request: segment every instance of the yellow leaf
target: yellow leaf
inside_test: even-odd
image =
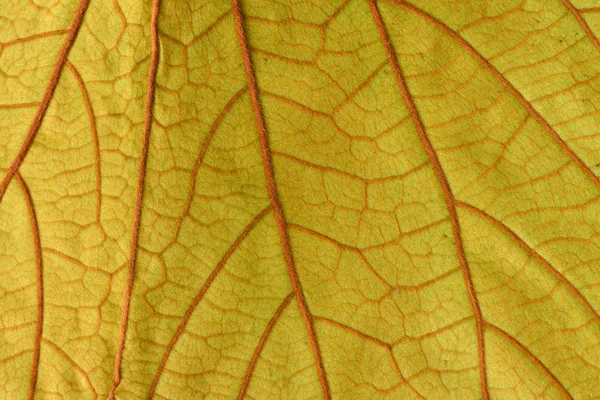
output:
[[[600,399],[600,8],[597,0],[156,0],[4,0],[0,14],[0,399]]]

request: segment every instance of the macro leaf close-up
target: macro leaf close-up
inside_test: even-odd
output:
[[[0,0],[0,399],[121,400],[263,399],[267,400],[488,399],[600,399],[600,2],[596,0]]]

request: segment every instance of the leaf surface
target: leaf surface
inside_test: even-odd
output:
[[[0,10],[0,398],[21,399],[587,399],[600,397],[600,8],[595,0],[454,1],[430,0],[170,0],[134,1],[64,0],[33,2],[8,0]]]

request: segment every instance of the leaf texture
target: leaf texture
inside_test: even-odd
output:
[[[125,0],[5,0],[0,13],[0,399],[600,399],[600,4],[595,0],[155,0],[140,2]]]

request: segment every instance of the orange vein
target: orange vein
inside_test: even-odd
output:
[[[251,377],[258,362],[261,353],[269,337],[277,322],[290,302],[294,295],[292,291],[284,300],[274,314],[264,331],[254,352],[245,374],[243,382],[237,400],[243,400],[249,386]]]
[[[581,8],[578,10],[580,14],[581,13],[589,13],[600,12],[600,7],[589,7],[585,8]]]
[[[600,180],[582,160],[575,153],[542,116],[516,88],[487,60],[469,43],[453,30],[440,21],[416,7],[407,3],[402,0],[388,0],[399,6],[408,10],[434,25],[440,29],[463,47],[467,51],[487,70],[520,102],[554,140],[560,147],[583,172],[591,179],[598,189],[600,189]]]
[[[370,342],[376,345],[390,350],[392,346],[388,343],[384,341],[362,332],[348,325],[323,316],[316,316],[315,320],[327,323],[359,338],[362,340]]]
[[[539,367],[546,376],[554,383],[555,383],[561,393],[568,399],[573,399],[573,398],[566,389],[552,372],[532,353],[522,344],[518,341],[512,336],[500,328],[487,322],[486,321],[485,325],[492,330],[516,347],[528,357],[535,365]]]
[[[115,392],[121,381],[121,366],[125,344],[128,321],[134,282],[141,217],[148,150],[153,117],[152,112],[155,97],[156,75],[158,67],[159,55],[159,42],[158,19],[160,4],[160,0],[153,0],[152,6],[151,23],[151,37],[152,43],[150,64],[148,74],[148,88],[146,101],[144,134],[142,143],[139,167],[139,177],[137,185],[136,201],[133,220],[132,235],[130,246],[130,253],[128,265],[128,277],[122,314],[121,326],[119,334],[119,343],[115,357],[113,382],[108,395],[110,399],[115,399]]]
[[[409,380],[404,377],[396,360],[393,353],[393,349],[391,347],[387,349],[388,356],[389,354],[391,364],[397,375],[400,381],[409,387],[410,390],[420,399],[425,400],[425,396],[424,398],[413,386],[410,382]]]
[[[15,176],[24,194],[25,199],[29,212],[33,237],[36,266],[37,290],[37,316],[32,367],[32,370],[28,397],[30,400],[34,398],[39,368],[40,352],[43,329],[44,311],[44,297],[43,274],[43,267],[41,245],[39,227],[37,218],[30,190],[18,170]]]
[[[177,239],[182,226],[184,217],[189,214],[195,190],[196,180],[199,169],[202,164],[207,151],[214,135],[220,126],[223,120],[237,101],[246,90],[245,88],[238,91],[230,100],[223,109],[213,124],[202,146],[194,165],[191,177],[191,181],[190,190],[183,215],[178,224],[175,239]]]
[[[326,317],[315,317],[316,320],[324,322],[359,338],[365,341],[367,341],[385,349],[389,356],[393,368],[401,382],[409,387],[410,390],[420,399],[425,399],[411,384],[402,374],[393,354],[393,346],[388,343],[369,335],[340,322],[331,319]]]
[[[27,103],[7,104],[0,104],[0,109],[10,109],[27,108],[31,108],[39,105],[39,103],[37,102],[31,102]]]
[[[63,68],[67,60],[68,54],[77,36],[90,0],[82,0],[79,5],[76,11],[71,25],[62,47],[59,53],[59,56],[44,95],[24,141],[18,153],[10,165],[3,180],[0,184],[0,203],[4,195],[11,180],[16,173],[26,156],[33,143],[34,139],[38,132],[60,78]]]
[[[160,378],[164,370],[171,353],[180,337],[184,332],[187,324],[191,318],[194,311],[231,256],[261,219],[271,210],[270,206],[260,212],[249,224],[230,247],[206,280],[204,284],[186,311],[182,320],[176,332],[167,347],[152,383],[148,397],[150,400],[154,395]]]
[[[310,346],[314,356],[318,375],[323,393],[323,399],[331,400],[331,394],[324,367],[321,353],[315,332],[313,318],[309,311],[297,270],[295,266],[286,221],[284,217],[274,176],[271,151],[269,145],[265,121],[261,104],[254,70],[249,51],[249,47],[245,31],[244,22],[240,0],[232,0],[233,11],[238,40],[246,74],[247,82],[260,140],[267,189],[273,209],[288,272],[307,331]]]
[[[388,283],[369,263],[365,257],[361,249],[355,248],[339,242],[332,238],[319,232],[313,230],[297,224],[288,224],[289,227],[296,229],[306,234],[310,235],[326,242],[332,245],[337,247],[341,251],[348,251],[353,253],[358,256],[361,261],[365,267],[378,281],[389,289],[391,289],[393,286]]]
[[[600,42],[585,20],[581,14],[573,5],[569,0],[561,0],[562,3],[576,19],[577,21],[593,44],[600,51]]]
[[[442,188],[448,211],[450,215],[455,246],[469,298],[476,320],[479,361],[479,369],[483,399],[489,399],[486,371],[483,323],[483,318],[473,285],[462,242],[458,217],[456,210],[455,199],[438,157],[428,137],[411,95],[406,84],[404,76],[397,59],[388,34],[375,0],[368,0],[372,15],[377,26],[397,83],[421,142],[431,162]]]
[[[70,70],[77,81],[81,89],[87,114],[90,121],[90,128],[94,145],[95,161],[95,174],[97,191],[96,214],[96,221],[100,222],[101,198],[101,184],[102,180],[101,175],[100,150],[99,141],[95,117],[87,89],[83,80],[77,69],[69,62],[67,60],[66,65]]]
[[[0,48],[7,47],[15,44],[22,43],[35,40],[41,38],[46,38],[52,36],[65,34],[69,32],[68,30],[58,30],[45,32],[37,34],[32,35],[27,37],[19,38],[5,42],[0,42]]]
[[[600,315],[577,288],[562,274],[557,270],[543,257],[533,248],[529,245],[507,226],[484,211],[469,204],[460,201],[456,202],[457,206],[468,210],[483,219],[489,222],[512,238],[520,247],[539,262],[557,279],[566,286],[569,290],[573,294],[598,322],[600,322]]]
[[[82,375],[84,380],[85,380],[87,385],[92,393],[94,399],[98,399],[98,395],[91,382],[87,373],[73,360],[72,360],[70,356],[58,346],[54,343],[46,339],[43,339],[43,342],[54,350],[65,359],[70,366]]]

